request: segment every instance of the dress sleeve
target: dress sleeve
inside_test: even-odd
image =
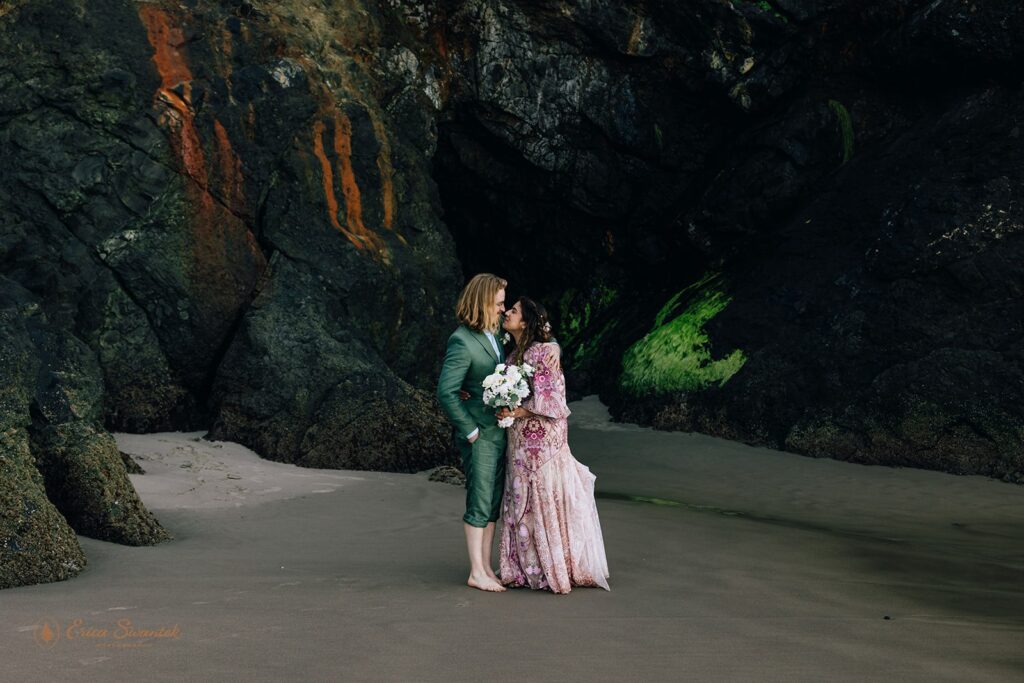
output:
[[[546,344],[537,348],[531,355],[530,363],[535,369],[531,382],[531,394],[524,402],[524,407],[531,412],[541,416],[556,419],[567,418],[571,412],[566,403],[565,382],[559,359],[560,351],[557,346]],[[546,360],[550,349],[554,350],[554,357],[553,362],[549,364]]]

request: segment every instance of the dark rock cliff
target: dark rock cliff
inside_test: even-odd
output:
[[[338,0],[322,2],[12,0],[0,4],[0,410],[0,586],[67,578],[85,564],[74,532],[125,543],[154,543],[168,536],[137,498],[108,430],[210,429],[211,438],[238,440],[266,457],[311,466],[415,471],[450,462],[449,430],[430,395],[462,275],[487,269],[511,278],[510,294],[530,292],[551,308],[575,390],[600,391],[618,417],[670,429],[691,429],[816,456],[985,474],[1019,482],[1024,476],[1024,313],[1021,119],[1024,13],[1019,3],[960,0],[662,0]]]
[[[0,252],[5,316],[4,372],[14,377],[2,416],[9,429],[3,458],[0,586],[63,578],[82,567],[81,552],[70,531],[126,543],[152,543],[167,536],[136,498],[108,429],[135,431],[211,427],[211,438],[238,440],[270,458],[312,466],[418,471],[449,461],[449,430],[431,394],[439,351],[454,324],[451,308],[461,277],[430,173],[437,99],[426,77],[430,53],[387,8],[370,3],[131,2],[120,0],[69,3],[40,0],[0,4]]]
[[[1021,68],[1024,64],[1024,10],[1019,3],[928,0],[746,2],[742,0],[537,2],[525,0],[473,0],[442,3],[433,20],[445,28],[453,84],[434,167],[451,227],[466,271],[492,269],[509,275],[515,290],[542,298],[557,317],[571,382],[581,391],[600,391],[617,417],[670,429],[694,430],[817,456],[981,474],[1019,481],[1024,477],[1024,280],[1019,266],[1024,244]]]

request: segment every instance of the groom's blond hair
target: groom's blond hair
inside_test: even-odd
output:
[[[499,320],[498,314],[495,310],[494,299],[498,292],[507,286],[507,281],[490,273],[482,273],[476,275],[466,284],[458,300],[456,308],[456,314],[458,321],[475,331],[497,331]]]

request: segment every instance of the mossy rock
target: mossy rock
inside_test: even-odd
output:
[[[87,562],[73,530],[47,497],[43,479],[36,467],[30,451],[27,427],[29,423],[30,388],[37,374],[39,363],[23,324],[21,312],[14,306],[0,307],[0,588],[63,580],[78,574]],[[7,294],[11,289],[5,286],[0,295]]]
[[[686,391],[697,391],[712,385],[722,386],[747,362],[742,350],[734,350],[720,360],[712,358],[708,336],[703,326],[728,305],[730,298],[725,294],[719,276],[709,275],[671,297],[657,316],[652,330],[628,349],[622,358],[623,371],[620,379],[621,389],[639,397]],[[678,309],[685,303],[686,307],[679,313]]]
[[[452,466],[442,466],[431,470],[428,476],[428,480],[434,482],[445,483],[458,486],[466,486],[466,480],[465,474],[457,468]]]
[[[113,437],[100,427],[80,421],[45,428],[33,435],[33,450],[46,483],[47,494],[77,532],[97,539],[132,545],[148,545],[172,538],[142,503],[128,478],[126,469]]]
[[[112,287],[104,298],[97,297],[97,323],[85,340],[95,352],[103,374],[104,393],[103,400],[103,413],[106,424],[111,430],[138,433],[170,430],[179,425],[175,418],[186,399],[187,392],[175,376],[143,311],[120,287]]]
[[[119,453],[127,471],[130,474],[145,474],[145,470],[132,458],[132,456],[122,451]]]
[[[24,429],[8,428],[0,432],[0,588],[4,588],[63,580],[76,576],[86,566],[86,559],[75,533],[61,514],[47,498],[42,477],[36,469],[29,450],[27,433]]]
[[[436,464],[450,452],[449,445],[451,430],[433,397],[392,377],[356,375],[336,386],[325,401],[313,426],[307,431],[301,450],[303,454],[296,464],[309,467],[316,467],[416,472]]]

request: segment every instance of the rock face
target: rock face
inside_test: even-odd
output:
[[[72,528],[47,497],[43,479],[35,464],[29,445],[29,408],[39,370],[39,361],[25,322],[39,308],[23,299],[19,302],[19,287],[3,279],[0,283],[3,298],[0,307],[0,339],[2,351],[0,358],[0,587],[60,580],[76,575],[87,563]]]
[[[86,563],[75,532],[97,538],[134,545],[152,544],[169,537],[138,499],[112,437],[104,431],[101,420],[102,382],[94,354],[79,340],[54,328],[32,294],[7,278],[0,278],[0,318],[2,322],[0,368],[2,439],[0,447],[0,588],[63,579],[77,574]]]
[[[1022,105],[1020,93],[993,86],[965,95],[945,111],[933,113],[881,149],[869,150],[851,160],[828,185],[776,234],[772,260],[750,265],[730,286],[731,303],[707,325],[716,348],[745,350],[748,363],[728,382],[695,395],[679,395],[668,401],[621,403],[622,415],[637,415],[662,425],[728,434],[810,455],[992,475],[1020,481],[1024,473],[1024,373],[1024,275],[1016,264],[1024,255],[1024,214],[1019,179],[1024,176],[1024,157],[1013,143]]]
[[[66,578],[85,564],[73,532],[130,544],[157,542],[168,535],[137,500],[109,430],[143,431],[210,427],[214,438],[237,440],[271,458],[314,466],[416,471],[450,462],[449,429],[430,392],[444,340],[455,324],[451,310],[461,277],[430,171],[438,97],[432,50],[410,33],[389,8],[357,0],[329,3],[165,2],[17,0],[0,6],[0,266],[5,324],[0,361],[13,383],[5,383],[0,586]]]
[[[492,270],[549,304],[576,390],[601,391],[619,417],[675,429],[692,429],[815,455],[986,474],[1019,481],[1024,477],[1022,335],[1021,87],[1024,11],[1019,5],[958,0],[687,0],[433,0],[416,4],[394,0],[165,2],[17,0],[0,4],[0,365],[2,387],[0,586],[66,578],[85,564],[73,532],[125,543],[154,543],[168,536],[135,496],[109,430],[210,429],[212,437],[242,442],[269,458],[312,466],[417,471],[453,462],[447,424],[430,396],[463,270]]]
[[[694,430],[817,456],[974,473],[1024,482],[1023,280],[1017,264],[1024,253],[1020,74],[1024,59],[1024,10],[1017,4],[938,0],[830,1],[552,2],[471,0],[443,3],[427,19],[444,28],[452,84],[434,172],[465,270],[496,270],[552,308],[576,389],[601,392],[617,417],[671,429]]]

